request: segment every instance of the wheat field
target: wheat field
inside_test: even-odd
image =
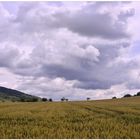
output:
[[[55,139],[62,138],[93,138],[124,138],[122,139],[129,138],[140,138],[140,97],[131,97],[131,98],[104,100],[96,101],[62,102],[35,102],[31,103],[9,102],[0,102],[0,138],[8,139],[15,138],[19,139],[22,138],[36,138],[41,139],[46,138],[57,138]]]

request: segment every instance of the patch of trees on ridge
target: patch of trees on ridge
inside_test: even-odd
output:
[[[140,92],[136,93],[138,94],[133,95],[129,94],[126,94],[122,97],[124,98],[137,96],[140,96]],[[112,99],[117,99],[117,97],[112,97]]]
[[[42,98],[41,101],[46,102],[47,101],[52,102],[53,101],[52,98],[48,99],[46,98]]]
[[[27,99],[22,99],[19,101],[24,102],[39,102],[37,101],[48,102],[46,101],[52,102],[53,101],[51,97],[50,99],[45,98],[37,99],[39,98],[34,98],[29,100]]]

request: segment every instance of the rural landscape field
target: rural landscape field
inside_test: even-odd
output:
[[[30,2],[15,0],[17,1],[1,1],[0,4],[0,139],[140,139],[140,30],[140,2],[136,1],[122,2],[124,1],[51,1],[29,1]]]
[[[122,139],[129,138],[140,138],[140,97],[129,97],[131,98],[115,99],[106,100],[88,101],[82,101],[60,102],[23,102],[25,103],[17,102],[0,102],[0,138],[19,138],[17,139],[24,138],[124,138]]]

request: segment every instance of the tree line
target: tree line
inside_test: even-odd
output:
[[[45,102],[53,102],[53,99],[51,98],[47,99],[49,98],[42,98],[40,99],[36,98],[28,99],[30,100],[22,98],[20,101],[23,102],[36,102],[40,101]],[[133,95],[129,94],[125,94],[122,98],[132,97],[136,96],[140,96],[140,92],[137,93]],[[66,102],[69,101],[68,98],[63,97],[59,100],[62,102]],[[117,97],[115,96],[113,97],[111,98],[113,99],[117,99]],[[88,97],[85,99],[88,101],[91,99]]]
[[[126,94],[122,97],[124,98],[137,96],[140,96],[140,92],[137,93],[133,95],[129,94]],[[116,99],[118,98],[114,96],[113,98],[112,96],[112,99]]]

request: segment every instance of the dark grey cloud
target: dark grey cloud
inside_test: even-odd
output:
[[[110,82],[107,81],[105,82],[95,80],[92,80],[88,81],[82,81],[78,83],[76,83],[75,82],[74,87],[78,88],[87,89],[95,90],[93,89],[109,89],[111,87]]]
[[[10,48],[13,46],[9,47],[11,46],[7,47],[3,47],[3,44],[0,44],[0,67],[9,67],[9,68],[14,66],[15,64],[15,63],[20,56],[20,54],[18,50],[19,49],[14,48]]]
[[[121,25],[122,24],[118,22],[120,21],[115,21],[115,24],[112,18],[109,14],[105,13],[106,14],[93,13],[92,11],[88,13],[82,13],[80,10],[79,13],[76,14],[70,17],[66,16],[66,27],[67,27],[71,30],[80,34],[91,37],[100,37],[108,39],[113,39],[128,38],[129,36],[130,35],[125,32],[125,27]]]
[[[119,3],[112,3],[108,2],[90,3],[83,6],[78,10],[74,11],[72,11],[68,8],[62,8],[66,5],[60,4],[57,9],[52,6],[51,8],[46,4],[44,3],[39,3],[33,2],[31,3],[22,5],[19,10],[17,17],[15,18],[15,22],[19,24],[19,31],[20,29],[22,33],[31,33],[47,31],[51,29],[52,30],[60,28],[66,28],[72,31],[81,35],[92,37],[99,37],[109,39],[117,39],[128,38],[131,36],[130,35],[127,31],[127,24],[126,20],[130,17],[134,15],[134,9],[130,9],[127,11],[120,11],[117,16],[117,13],[115,19],[113,15],[110,11],[103,12],[100,12],[100,9],[104,9],[105,6],[107,8],[111,6],[113,7],[117,7]],[[49,10],[51,10],[52,7],[52,12]],[[122,6],[121,4],[120,7]]]
[[[118,16],[119,20],[121,20],[126,23],[128,18],[129,17],[134,16],[135,13],[135,9],[128,9],[130,10],[120,12],[120,14]]]
[[[126,48],[126,43],[122,43],[121,46],[119,42],[115,44],[107,45],[96,44],[96,46],[101,54],[98,57],[98,61],[91,61],[82,55],[79,54],[84,50],[83,48],[81,52],[79,48],[79,53],[75,56],[74,52],[73,55],[70,52],[70,48],[67,52],[66,50],[68,49],[65,45],[65,50],[63,47],[63,52],[64,50],[65,54],[60,50],[59,55],[55,55],[53,51],[49,54],[48,49],[42,48],[43,49],[35,48],[32,54],[30,59],[31,61],[28,60],[27,63],[23,61],[23,63],[19,63],[18,67],[16,68],[15,73],[28,76],[43,77],[55,78],[59,77],[63,78],[67,80],[75,80],[79,81],[78,83],[74,84],[74,87],[86,89],[107,89],[116,84],[122,84],[123,82],[128,80],[129,76],[129,70],[133,69],[136,65],[133,61],[125,63],[121,62],[118,62],[111,65],[108,64],[112,63],[116,60],[115,59],[119,58],[121,48]],[[90,57],[90,54],[88,58],[93,57],[94,52]],[[63,56],[63,59],[61,59],[61,56]],[[52,59],[50,58],[56,58],[54,59],[50,60]],[[39,49],[41,50],[37,51]],[[29,66],[28,64],[29,61]]]
[[[127,24],[126,20],[130,17],[134,15],[134,9],[130,9],[129,11],[123,12],[121,11],[116,17],[116,19],[115,19],[110,11],[108,12],[99,12],[98,10],[104,6],[108,7],[108,5],[112,4],[115,8],[115,3],[108,3],[100,2],[98,3],[88,4],[79,10],[75,12],[71,13],[68,11],[64,12],[66,13],[60,12],[54,14],[54,15],[57,20],[58,23],[59,21],[60,26],[63,26],[81,35],[92,37],[99,37],[109,39],[116,39],[129,38],[130,36],[130,35],[127,31]],[[63,21],[62,23],[60,22]]]

